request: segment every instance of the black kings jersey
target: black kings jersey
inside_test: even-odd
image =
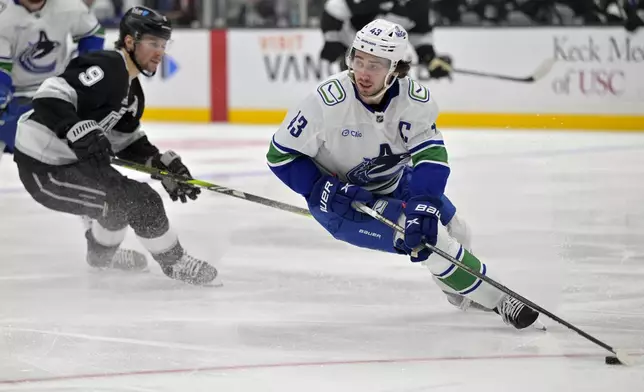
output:
[[[321,22],[321,27],[325,36],[325,41],[339,41],[350,47],[356,32],[375,19],[380,18],[399,24],[406,29],[409,34],[410,43],[416,50],[420,47],[433,45],[432,34],[432,27],[430,23],[430,0],[326,0],[325,8]]]
[[[127,69],[124,55],[119,51],[97,51],[74,58],[60,76],[48,78],[34,95],[33,110],[25,114],[19,122],[16,140],[16,161],[24,160],[35,160],[47,165],[65,165],[77,161],[76,155],[68,145],[66,135],[70,128],[80,121],[93,120],[99,124],[112,144],[113,151],[118,155],[142,162],[159,151],[149,143],[140,128],[140,121],[144,108],[144,95],[138,78],[130,79]]]

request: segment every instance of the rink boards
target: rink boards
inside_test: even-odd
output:
[[[452,55],[456,68],[522,78],[541,76],[534,82],[507,81],[496,78],[455,74],[452,80],[428,80],[427,70],[418,66],[413,68],[412,77],[427,85],[442,111],[439,120],[442,127],[489,127],[512,128],[644,130],[644,32],[631,34],[620,28],[450,28],[435,30],[435,45],[438,52]],[[226,30],[178,30],[173,35],[174,42],[160,73],[145,83],[147,106],[145,116],[147,120],[273,124],[281,122],[287,110],[295,105],[321,81],[339,70],[318,58],[323,41],[320,31],[315,29],[230,29]],[[115,32],[108,32],[107,42],[112,42]],[[416,63],[415,55],[410,51],[409,59]]]

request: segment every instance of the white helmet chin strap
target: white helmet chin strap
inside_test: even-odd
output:
[[[385,81],[389,80],[383,87],[380,91],[372,95],[364,96],[365,98],[372,99],[378,99],[382,97],[391,86],[392,86],[396,79],[398,74],[394,71],[390,71],[385,77]],[[348,72],[351,81],[356,84],[354,71],[350,66]]]

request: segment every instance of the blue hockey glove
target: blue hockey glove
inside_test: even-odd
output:
[[[351,207],[352,202],[357,201],[364,203],[368,203],[374,201],[374,197],[372,193],[363,189],[358,186],[345,183],[340,181],[335,177],[326,175],[320,178],[313,186],[312,191],[307,200],[310,209],[318,207],[321,212],[328,213],[332,213],[345,219],[356,221],[365,219],[365,215]]]
[[[430,256],[432,252],[422,245],[423,241],[436,246],[438,233],[438,224],[440,224],[440,213],[439,208],[443,205],[439,199],[428,196],[418,196],[410,199],[406,204],[404,211],[406,217],[405,228],[405,239],[397,239],[396,246],[411,256],[411,261],[414,262],[424,261]]]
[[[4,142],[5,146],[4,152],[13,153],[15,142],[17,127],[17,123],[21,115],[32,109],[31,98],[14,96],[11,88],[6,86],[0,85],[0,142]],[[0,148],[0,155],[3,151]]]
[[[13,94],[10,87],[0,84],[0,113],[2,113],[8,107],[10,102],[11,102],[13,95]]]

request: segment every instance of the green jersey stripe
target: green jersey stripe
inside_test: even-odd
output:
[[[266,156],[268,162],[270,166],[280,166],[291,162],[299,156],[299,155],[284,152],[279,149],[271,142],[269,148],[269,150]]]
[[[448,160],[447,149],[443,146],[435,145],[433,146],[422,150],[412,155],[412,161],[415,166],[421,162],[425,161],[432,162],[437,162],[447,164]]]

